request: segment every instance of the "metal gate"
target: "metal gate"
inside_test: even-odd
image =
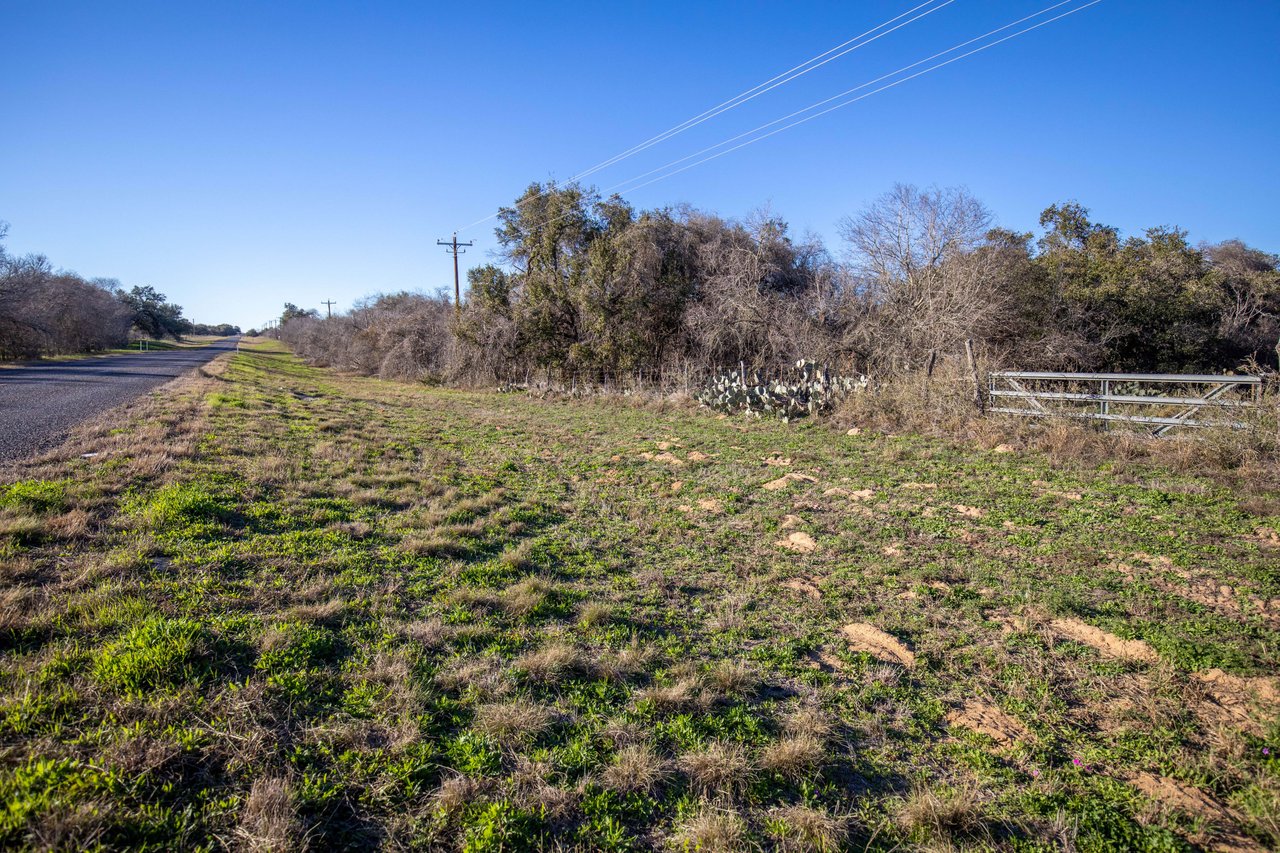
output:
[[[1232,411],[1256,405],[1261,399],[1262,379],[1252,375],[1136,374],[1015,371],[998,371],[990,374],[988,392],[992,405],[990,411],[1037,417],[1064,417],[1123,422],[1155,426],[1154,434],[1162,435],[1178,427],[1194,427],[1225,423],[1235,426],[1244,426],[1230,416]],[[1205,418],[1211,411],[1215,415],[1210,421]]]

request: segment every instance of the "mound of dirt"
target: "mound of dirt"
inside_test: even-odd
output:
[[[1206,698],[1193,709],[1201,718],[1209,722],[1231,725],[1259,736],[1264,734],[1266,722],[1280,714],[1280,685],[1275,678],[1235,676],[1216,668],[1192,674],[1192,678]]]
[[[789,589],[816,600],[821,599],[821,592],[815,581],[812,577],[803,576],[790,579],[782,583],[782,587]]]
[[[762,461],[766,466],[779,467],[789,467],[792,463],[792,459],[788,457],[784,457],[780,455],[773,455],[775,456],[765,457]]]
[[[1050,623],[1051,631],[1062,637],[1092,647],[1106,656],[1130,660],[1153,662],[1158,661],[1158,655],[1149,645],[1140,640],[1127,640],[1076,619],[1057,619]]]
[[[1163,807],[1172,808],[1202,820],[1209,824],[1227,830],[1221,840],[1208,844],[1208,849],[1230,853],[1259,853],[1266,850],[1262,845],[1231,830],[1241,823],[1241,815],[1233,809],[1206,792],[1186,783],[1165,777],[1161,777],[1144,771],[1128,777],[1126,781]]]
[[[790,472],[777,479],[767,482],[761,486],[764,490],[773,491],[777,491],[786,488],[791,482],[817,482],[816,478],[812,476],[795,472]]]
[[[968,699],[960,709],[954,709],[945,716],[949,725],[964,727],[988,736],[1002,746],[1011,744],[1028,739],[1030,734],[1023,724],[997,706],[975,699]]]
[[[721,510],[722,506],[719,500],[711,498],[698,499],[698,507],[703,510],[711,512],[717,512]]]
[[[776,544],[783,548],[800,553],[812,553],[816,551],[818,547],[817,543],[808,533],[797,531],[789,534],[785,539],[781,540]]]
[[[841,627],[841,633],[854,650],[865,652],[882,661],[900,664],[908,668],[913,668],[915,663],[915,655],[909,648],[896,638],[868,623],[851,623]]]

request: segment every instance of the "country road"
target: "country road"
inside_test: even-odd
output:
[[[239,338],[227,338],[204,347],[43,363],[28,363],[0,370],[0,462],[19,459],[55,445],[79,422],[140,395],[234,348]]]

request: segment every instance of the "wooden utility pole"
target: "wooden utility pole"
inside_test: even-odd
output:
[[[437,240],[437,245],[445,246],[447,252],[453,255],[455,276],[455,311],[460,310],[460,289],[459,266],[458,256],[465,252],[465,248],[460,248],[473,246],[473,242],[459,243],[456,232],[454,232],[451,240],[447,241]]]
[[[331,308],[333,304],[337,304],[333,301],[327,300],[320,303],[325,304],[327,309],[327,318],[331,318]]]

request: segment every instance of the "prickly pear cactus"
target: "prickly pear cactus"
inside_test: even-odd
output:
[[[758,416],[769,415],[787,421],[796,418],[828,411],[848,395],[864,390],[869,382],[865,375],[854,377],[833,376],[813,361],[800,359],[786,377],[774,380],[762,380],[757,374],[745,380],[740,373],[731,371],[711,378],[694,395],[699,402],[715,410],[727,413],[749,412]]]

